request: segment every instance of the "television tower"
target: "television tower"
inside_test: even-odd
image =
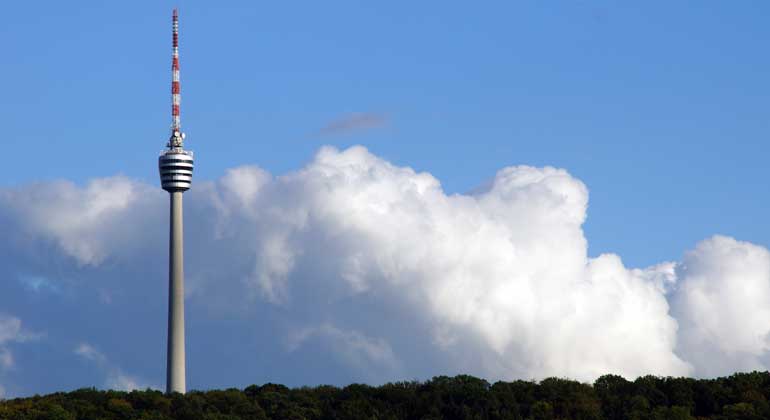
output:
[[[174,8],[172,18],[172,40],[173,44],[172,63],[172,80],[171,84],[172,114],[171,133],[166,149],[161,152],[158,162],[162,188],[170,193],[170,232],[169,255],[169,293],[167,359],[167,393],[186,393],[185,369],[184,287],[183,254],[183,192],[190,188],[193,169],[193,152],[184,149],[183,144],[185,134],[181,132],[180,115],[180,98],[181,88],[179,76],[178,39],[178,11]]]

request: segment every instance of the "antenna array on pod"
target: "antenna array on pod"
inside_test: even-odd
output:
[[[171,87],[172,99],[172,119],[171,130],[172,132],[171,141],[177,140],[179,141],[170,146],[182,147],[183,135],[181,132],[180,107],[181,103],[181,85],[179,75],[180,70],[179,65],[179,54],[178,47],[179,43],[178,30],[179,26],[178,19],[178,11],[174,8],[172,16],[172,83]]]
[[[185,369],[184,289],[183,246],[183,192],[190,188],[193,170],[193,152],[184,149],[184,135],[181,131],[180,109],[181,101],[181,91],[179,57],[179,25],[178,12],[175,8],[172,15],[172,55],[171,110],[172,117],[170,137],[166,149],[161,152],[158,162],[162,188],[170,193],[170,230],[169,253],[169,295],[167,365],[167,393],[186,393]]]

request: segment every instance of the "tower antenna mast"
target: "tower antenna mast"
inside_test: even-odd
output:
[[[175,7],[172,14],[172,80],[171,84],[172,102],[172,112],[171,135],[168,146],[170,148],[183,148],[184,133],[181,132],[181,121],[180,117],[181,105],[181,86],[180,77],[179,54],[179,37],[178,32],[179,26],[178,15],[178,11]]]

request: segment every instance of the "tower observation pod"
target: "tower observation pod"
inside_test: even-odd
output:
[[[168,331],[167,354],[167,393],[186,393],[185,364],[184,290],[183,247],[183,192],[189,189],[192,181],[193,163],[193,152],[183,149],[185,136],[181,129],[180,118],[181,88],[179,76],[178,37],[178,11],[174,9],[172,17],[172,40],[173,44],[172,63],[172,115],[171,134],[165,150],[161,151],[158,162],[162,188],[170,193],[169,285]]]

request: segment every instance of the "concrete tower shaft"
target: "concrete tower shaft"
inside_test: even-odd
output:
[[[183,252],[183,191],[175,191],[170,193],[170,231],[169,254],[169,294],[167,352],[167,382],[166,393],[172,393],[176,392],[184,394],[186,390],[185,320],[184,313],[184,275]]]

